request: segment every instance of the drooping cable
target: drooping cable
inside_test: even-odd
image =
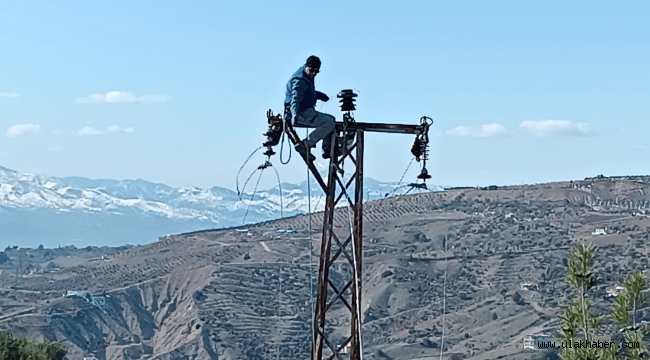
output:
[[[249,155],[249,157],[248,157],[240,168],[237,174],[236,181],[236,186],[238,195],[238,197],[239,195],[241,200],[241,196],[240,196],[243,191],[242,189],[242,192],[240,192],[239,187],[239,181],[238,183],[239,176],[242,170],[253,155],[263,147],[261,146],[260,146]]]
[[[443,328],[442,329],[441,337],[440,356],[440,360],[442,360],[443,356],[444,346],[445,322],[446,306],[446,286],[448,265],[447,262],[448,258],[447,249],[447,235],[445,235],[445,269],[443,285],[443,303],[442,324]]]
[[[281,215],[281,219],[283,219],[283,193],[282,191],[280,178],[277,169],[271,165],[276,175],[276,177],[278,181],[278,186],[280,198]]]
[[[257,182],[249,203],[243,220],[241,225],[245,224],[245,221],[251,205],[255,195],[257,189],[264,169],[263,167],[260,172],[260,175]]]
[[[259,166],[250,174],[241,190],[241,193],[238,189],[238,193],[240,193],[239,198],[241,201],[241,194],[243,194],[247,184],[255,173],[259,170],[261,170],[253,195],[254,196],[258,187],[262,174],[263,170],[268,167],[272,167],[276,175],[276,178],[278,182],[278,186],[280,199],[281,217],[283,220],[283,196],[279,174],[271,162],[267,160],[265,163]],[[246,214],[243,221],[245,221],[248,212],[247,208]],[[248,207],[250,208],[250,202]],[[252,202],[252,197],[251,200]]]
[[[354,228],[354,224],[351,216],[350,205],[348,205],[347,210],[350,234],[353,258],[355,291],[356,297],[356,311],[357,315],[356,320],[359,339],[359,360],[363,360],[363,349],[361,333],[361,302],[358,300],[361,298],[360,293],[358,268],[356,255],[357,253],[355,243]],[[341,165],[344,174],[345,159]],[[346,192],[345,187],[341,191]],[[355,183],[355,188],[359,185]],[[360,200],[363,202],[363,199]],[[358,204],[355,206],[359,206]]]
[[[243,186],[240,194],[239,194],[239,198],[241,201],[241,195],[243,195],[247,184],[255,173],[259,170],[261,169],[257,168],[250,174]],[[239,193],[239,189],[238,192]]]
[[[280,155],[279,155],[281,163],[286,166],[290,161],[291,157],[291,148],[290,146],[288,147],[289,151],[289,156],[286,162],[282,161],[282,156],[285,136],[286,132],[287,134],[286,125],[286,119],[285,121],[284,119],[282,128],[283,126],[282,136],[280,142]],[[290,144],[290,140],[288,136],[287,135],[287,140]]]
[[[315,312],[313,296],[313,281],[312,277],[313,271],[312,255],[313,251],[312,224],[311,192],[310,179],[310,170],[307,166],[307,180],[308,200],[309,222],[309,271],[310,297],[310,301],[312,317],[312,324],[311,328],[312,332],[312,339],[314,339],[315,331]],[[305,129],[306,133],[308,133],[308,129]]]
[[[388,193],[383,197],[386,198],[393,195],[400,187],[399,186],[403,180],[410,167],[413,162],[415,158],[411,158],[411,160],[408,165],[397,184],[391,193]]]
[[[282,279],[282,265],[280,265],[279,268],[278,289],[278,321],[280,321],[282,315],[281,312],[281,289],[282,283],[281,285]],[[281,342],[279,342],[277,348],[277,360],[281,359],[280,358],[279,356],[280,354],[280,348]]]

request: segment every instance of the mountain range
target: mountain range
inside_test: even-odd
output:
[[[240,194],[233,190],[217,186],[206,189],[195,187],[185,187],[177,188],[140,179],[132,180],[92,179],[81,177],[53,177],[18,172],[0,166],[0,244],[1,248],[14,245],[51,247],[73,245],[78,246],[101,245],[114,246],[149,243],[165,235],[199,230],[224,228],[256,223],[307,213],[309,205],[307,180],[297,184],[283,183],[272,188],[252,193],[248,192]],[[407,192],[417,192],[403,183],[383,182],[366,177],[364,181],[364,192],[366,200],[374,200]],[[311,203],[313,211],[322,211],[324,204],[324,194],[312,176],[311,181]],[[443,187],[428,185],[430,191],[441,191]],[[339,205],[346,205],[345,201],[339,201]],[[355,191],[352,183],[349,192]]]

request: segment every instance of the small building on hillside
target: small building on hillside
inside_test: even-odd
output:
[[[89,295],[87,291],[77,291],[67,290],[64,296],[67,298],[71,298],[76,297],[85,298]]]
[[[523,290],[535,291],[539,290],[539,288],[538,284],[535,284],[527,281],[520,284],[520,289]]]
[[[607,297],[615,297],[619,295],[624,289],[624,287],[617,284],[613,284],[615,285],[606,289]]]
[[[592,235],[605,235],[607,234],[606,230],[601,228],[602,229],[595,229],[592,233]]]
[[[551,340],[550,335],[539,333],[538,334],[528,335],[524,337],[523,345],[524,349],[537,350],[544,350],[548,348],[548,344]]]
[[[293,229],[290,227],[286,229],[280,229],[276,230],[276,234],[280,235],[285,234],[290,235],[288,234],[293,234]]]
[[[349,355],[350,353],[351,343],[347,343],[346,346],[341,349],[340,354],[342,354]],[[340,348],[341,346],[341,344],[337,344],[337,348]]]

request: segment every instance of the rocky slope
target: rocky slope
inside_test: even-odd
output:
[[[542,353],[522,350],[523,336],[544,331],[554,336],[558,325],[556,317],[570,294],[564,278],[567,256],[575,243],[592,242],[599,247],[595,265],[602,282],[596,289],[596,307],[605,312],[611,304],[604,299],[606,287],[619,283],[633,270],[647,270],[650,221],[646,195],[650,187],[645,181],[596,179],[585,181],[519,186],[495,190],[466,189],[404,196],[366,203],[364,220],[363,329],[365,359],[438,359],[444,330],[444,359],[539,359]],[[69,360],[92,353],[101,359],[308,359],[311,334],[311,299],[315,293],[321,214],[311,215],[314,250],[310,259],[309,216],[299,216],[236,230],[214,230],[163,237],[157,242],[139,247],[116,249],[8,249],[0,266],[1,302],[0,326],[21,335],[61,342],[70,350]],[[331,336],[341,341],[350,327],[346,310],[338,301],[330,320]],[[341,208],[335,216],[335,233],[347,236],[347,209]],[[330,276],[338,287],[349,267],[343,260]],[[610,325],[605,337],[616,340],[616,329]],[[606,229],[606,235],[591,234],[599,228]],[[65,290],[84,291],[64,297]],[[292,234],[276,232],[291,227]]]

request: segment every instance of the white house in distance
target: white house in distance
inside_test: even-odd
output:
[[[349,343],[342,349],[341,350],[340,354],[342,354],[349,355],[350,353],[351,343]],[[339,348],[342,346],[339,344],[337,344],[337,348]]]
[[[523,290],[531,290],[529,291],[539,290],[539,286],[538,285],[528,281],[527,281],[520,284],[520,289]]]
[[[528,335],[524,337],[523,342],[523,348],[533,350],[544,350],[548,348],[544,345],[540,345],[540,343],[546,343],[551,341],[550,335],[545,334],[541,333],[537,333],[539,334]]]
[[[606,289],[607,297],[615,297],[619,295],[624,289],[624,287],[617,284],[613,284],[615,285]]]

